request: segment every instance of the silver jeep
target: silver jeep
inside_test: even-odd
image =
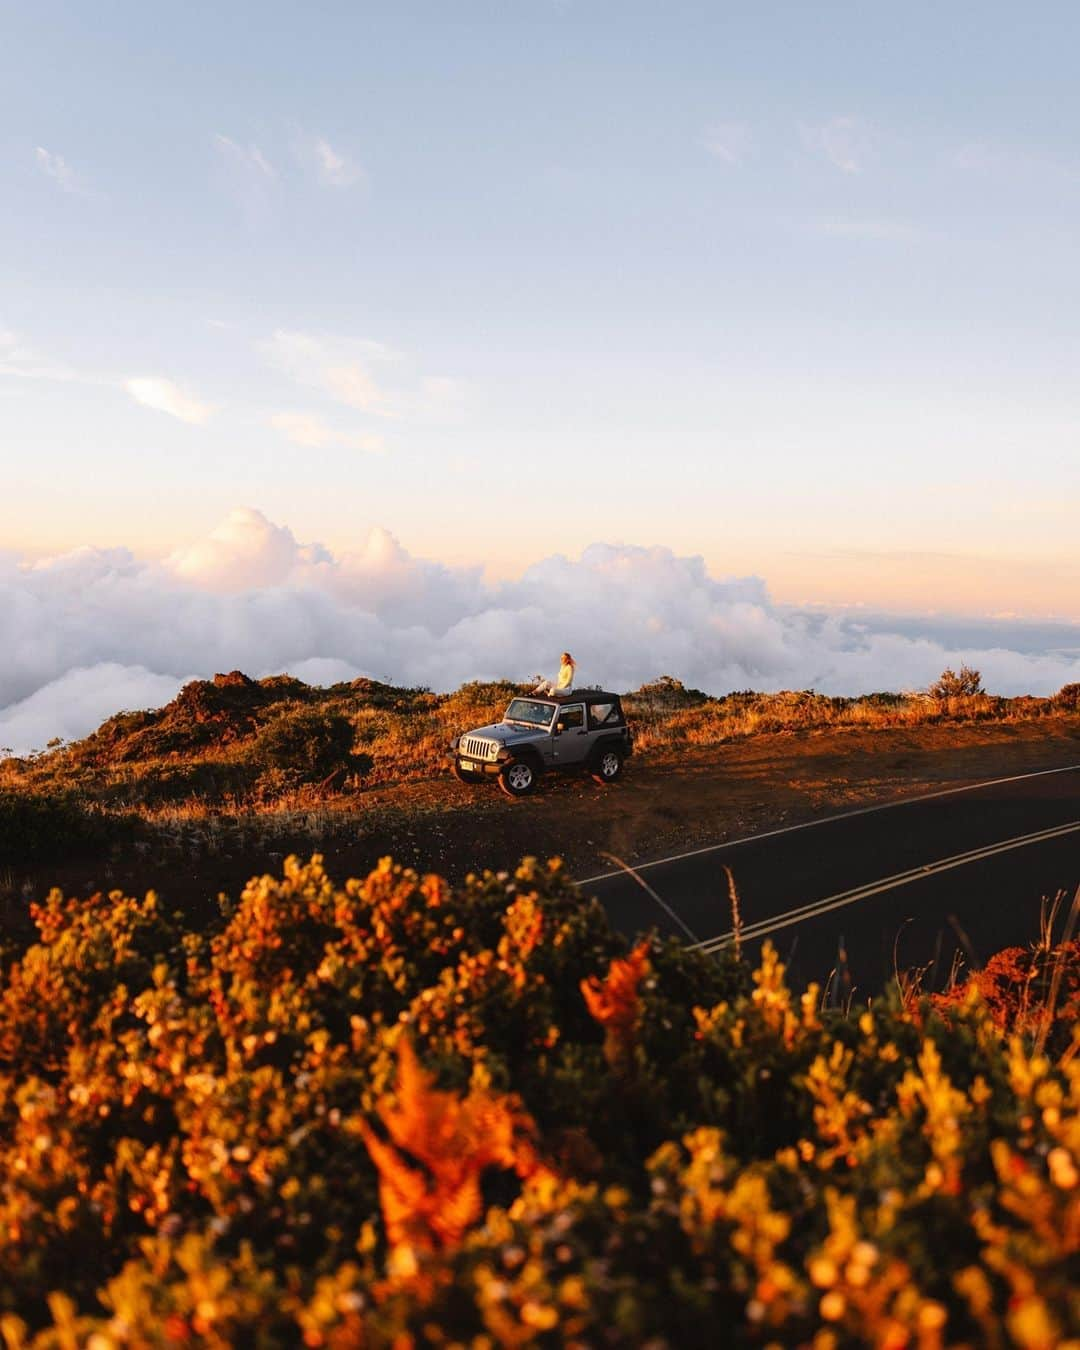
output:
[[[452,773],[462,782],[476,783],[489,776],[497,777],[501,790],[517,798],[532,792],[543,772],[589,772],[596,781],[607,784],[618,778],[632,749],[632,736],[624,717],[619,696],[602,690],[586,690],[552,697],[531,695],[512,698],[500,722],[469,731],[451,741],[449,753]]]

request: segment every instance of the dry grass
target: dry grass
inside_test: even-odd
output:
[[[785,691],[777,693],[736,692],[721,698],[695,697],[692,691],[664,687],[662,681],[625,699],[641,749],[680,744],[709,746],[749,736],[850,726],[865,729],[912,727],[950,722],[1031,720],[1060,710],[1054,699],[1006,698],[985,694],[936,699],[922,693],[897,694],[879,693],[856,698],[829,697],[810,691]]]
[[[984,1004],[988,1016],[1002,1031],[1031,1037],[1037,1055],[1043,1053],[1048,1037],[1058,1028],[1070,1033],[1080,1015],[1080,944],[1075,935],[1080,916],[1080,888],[1072,898],[1058,934],[1058,922],[1069,896],[1062,890],[1050,901],[1044,901],[1039,940],[1026,947],[1010,947],[996,953],[982,966],[969,954],[971,969],[965,974],[956,960],[945,992],[930,995],[930,1002],[937,1012],[945,1016],[969,1003],[974,995]],[[896,973],[896,985],[902,1005],[912,1011],[926,995],[924,980],[930,965]],[[1069,1049],[1070,1059],[1077,1050]]]
[[[443,771],[448,742],[455,733],[496,720],[518,688],[507,682],[466,684],[448,696],[361,680],[320,690],[283,676],[256,682],[237,674],[190,684],[172,704],[155,712],[118,713],[86,739],[33,757],[0,759],[0,793],[66,794],[97,814],[134,813],[180,843],[193,831],[210,852],[231,850],[241,820],[256,825],[264,844],[291,833],[312,819],[368,790],[430,779]],[[750,737],[850,727],[867,730],[979,721],[1026,721],[1078,709],[1077,689],[1071,685],[1052,698],[1000,698],[987,693],[938,699],[922,693],[880,693],[857,698],[826,697],[812,691],[734,692],[717,699],[665,676],[623,697],[638,749],[654,754],[715,745]],[[268,728],[311,727],[322,717],[330,724],[344,719],[353,729],[352,754],[332,768],[267,760]]]

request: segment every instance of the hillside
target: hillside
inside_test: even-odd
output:
[[[238,671],[186,685],[176,699],[161,709],[117,713],[85,739],[32,757],[0,759],[0,788],[77,793],[84,803],[109,811],[133,811],[148,818],[167,810],[272,810],[429,778],[444,767],[447,743],[455,732],[496,719],[518,688],[508,683],[467,684],[448,696],[364,679],[320,689],[284,675],[255,681]],[[935,698],[922,694],[878,694],[857,698],[826,697],[810,691],[762,694],[744,690],[716,699],[665,677],[623,696],[642,753],[724,744],[750,736],[831,728],[885,729],[995,722],[1032,722],[1080,711],[1080,686],[1067,686],[1052,698],[1004,698],[983,694]]]
[[[638,748],[621,783],[605,790],[586,779],[551,780],[526,802],[509,802],[490,785],[465,788],[448,775],[443,757],[450,735],[497,716],[514,690],[510,685],[467,685],[447,696],[360,681],[323,690],[283,677],[255,682],[235,673],[188,685],[174,702],[159,710],[117,714],[84,740],[28,759],[0,759],[0,900],[10,922],[23,922],[26,901],[58,883],[79,891],[154,884],[174,902],[206,907],[222,889],[234,893],[264,861],[318,848],[341,872],[363,873],[388,852],[415,866],[433,865],[457,880],[478,867],[504,867],[525,853],[561,854],[574,869],[593,863],[600,849],[630,861],[935,788],[1077,762],[1080,732],[1074,687],[1050,699],[1002,699],[987,695],[937,700],[922,695],[832,699],[809,693],[766,695],[745,692],[714,699],[663,679],[625,696]]]

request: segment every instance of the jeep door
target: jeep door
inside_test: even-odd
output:
[[[587,756],[591,741],[586,725],[584,704],[568,704],[560,707],[557,712],[552,741],[554,763],[558,766],[578,765],[583,763]]]
[[[611,741],[619,737],[624,727],[619,703],[613,697],[612,701],[592,701],[587,708],[587,721],[588,733],[586,754],[591,753],[600,741]]]

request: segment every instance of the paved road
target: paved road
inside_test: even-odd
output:
[[[733,926],[725,865],[731,869],[739,894],[745,951],[752,957],[766,935],[789,962],[794,980],[825,979],[844,947],[850,978],[864,992],[882,988],[898,966],[930,965],[927,984],[945,983],[956,950],[980,962],[999,948],[1037,938],[1042,898],[1068,891],[1063,916],[1080,881],[1080,764],[1066,769],[1023,775],[839,816],[640,865],[637,880],[603,862],[581,885],[600,898],[616,926],[630,934],[653,926],[713,949],[727,939]]]

